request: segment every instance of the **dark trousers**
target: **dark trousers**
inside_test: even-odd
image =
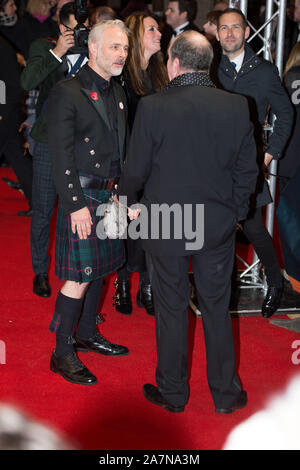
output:
[[[24,151],[21,140],[20,136],[17,131],[7,138],[2,143],[0,140],[0,155],[4,154],[9,164],[13,170],[17,178],[21,185],[30,208],[31,207],[32,195],[32,162],[30,157],[24,155]]]
[[[229,243],[212,250],[201,251],[191,257],[200,311],[201,311],[205,338],[207,365],[207,378],[211,393],[216,407],[229,408],[235,401],[241,390],[241,386],[235,372],[235,357],[231,318],[229,312],[229,305],[231,290],[231,279],[234,257],[234,242],[233,237]],[[148,256],[151,264],[151,281],[154,295],[157,349],[157,358],[156,381],[159,389],[162,394],[171,404],[179,406],[185,405],[189,397],[188,378],[188,308],[190,293],[188,272],[189,266],[189,257],[164,257]]]
[[[277,287],[281,287],[282,283],[282,278],[280,270],[280,266],[274,246],[272,238],[265,226],[262,216],[262,208],[256,208],[243,223],[243,230],[247,238],[252,245],[259,259],[264,267],[264,269],[268,286]]]
[[[33,175],[32,198],[32,205],[33,213],[31,219],[31,232],[30,236],[32,263],[33,269],[35,274],[47,273],[49,264],[48,248],[49,244],[50,224],[56,201],[57,196],[52,174],[52,167],[49,157],[47,144],[36,142],[33,159]]]

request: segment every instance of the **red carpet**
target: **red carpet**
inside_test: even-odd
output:
[[[174,415],[147,402],[142,395],[142,387],[145,382],[154,382],[156,355],[154,333],[154,319],[146,315],[143,309],[137,308],[135,302],[133,314],[127,317],[117,313],[112,307],[113,284],[111,278],[106,284],[107,293],[101,310],[106,320],[100,331],[111,340],[130,347],[130,355],[126,357],[110,358],[91,353],[79,355],[85,364],[98,378],[97,386],[85,387],[71,384],[49,371],[49,361],[55,338],[48,329],[59,284],[53,273],[53,262],[51,268],[50,279],[54,295],[49,299],[42,299],[32,294],[32,275],[29,242],[30,219],[16,216],[17,210],[26,210],[26,204],[21,194],[7,187],[0,178],[1,295],[0,338],[6,346],[6,364],[0,364],[1,381],[0,401],[12,403],[29,413],[33,418],[47,423],[76,441],[78,448],[104,450],[122,449],[135,450],[151,450],[155,449],[186,450],[220,449],[231,429],[263,406],[270,395],[283,389],[290,377],[298,372],[299,367],[292,364],[292,344],[300,335],[270,325],[268,321],[258,317],[245,317],[233,320],[237,351],[238,370],[244,387],[248,392],[249,406],[231,415],[215,415],[205,376],[205,354],[201,319],[196,320],[191,314],[191,335],[193,346],[193,355],[191,363],[190,398],[185,413]],[[137,275],[133,279],[132,295],[136,295]],[[12,176],[11,170],[0,170],[0,176]]]

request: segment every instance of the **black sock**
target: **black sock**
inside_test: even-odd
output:
[[[88,288],[85,296],[83,305],[82,312],[78,325],[76,336],[80,338],[85,338],[85,339],[93,337],[97,332],[96,323],[97,311],[102,291],[103,279],[104,278],[100,278],[91,282]]]
[[[74,330],[81,312],[83,301],[83,299],[77,299],[66,296],[60,292],[59,292],[56,299],[55,310],[49,330],[56,333],[56,356],[61,356],[74,352],[73,340]]]

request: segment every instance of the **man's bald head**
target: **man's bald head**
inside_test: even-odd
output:
[[[175,67],[175,60],[179,67],[179,72],[175,76],[186,72],[203,71],[208,72],[210,68],[213,58],[213,50],[208,40],[201,34],[193,30],[189,30],[180,34],[170,45],[169,50],[168,71],[172,63]]]

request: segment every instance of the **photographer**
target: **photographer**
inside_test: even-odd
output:
[[[75,29],[78,23],[75,3],[71,2],[64,5],[60,11],[59,20],[59,26],[60,34],[58,39],[39,39],[33,42],[30,48],[27,64],[21,75],[21,85],[26,90],[39,89],[39,96],[36,107],[36,121],[31,132],[31,136],[35,141],[33,160],[32,215],[31,222],[31,232],[30,239],[33,270],[35,274],[33,285],[33,292],[42,297],[49,297],[51,293],[48,277],[48,269],[49,261],[48,252],[50,224],[57,196],[52,176],[52,169],[48,153],[47,132],[45,114],[48,96],[53,86],[59,81],[77,72],[87,61],[87,48],[73,46],[78,46],[78,30]],[[80,30],[84,30],[84,26],[80,24]],[[76,32],[76,37],[74,40],[74,28]]]

